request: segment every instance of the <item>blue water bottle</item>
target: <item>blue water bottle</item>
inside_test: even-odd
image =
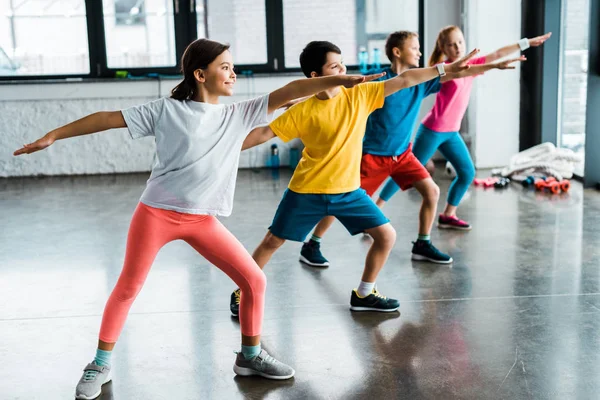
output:
[[[297,148],[290,148],[289,153],[290,154],[289,161],[289,166],[291,170],[295,170],[299,162],[299,149]]]
[[[359,68],[360,72],[364,74],[368,71],[368,53],[365,47],[360,47],[358,56]]]
[[[269,167],[274,169],[278,169],[280,166],[280,162],[278,148],[277,144],[273,144],[272,146],[271,144],[271,153],[269,161]]]
[[[379,48],[373,48],[372,53],[372,62],[371,64],[373,69],[380,69],[381,64],[380,63],[381,53]]]

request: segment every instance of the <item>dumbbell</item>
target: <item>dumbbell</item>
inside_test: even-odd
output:
[[[521,183],[523,187],[529,187],[533,185],[535,181],[535,177],[531,176],[527,176]]]
[[[509,185],[510,181],[510,179],[502,177],[503,178],[499,178],[494,184],[494,187],[497,188],[505,188]]]

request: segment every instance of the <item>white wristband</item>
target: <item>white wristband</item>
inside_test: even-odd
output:
[[[445,68],[443,63],[439,63],[441,64],[437,64],[436,66],[439,76],[442,77],[446,75]]]
[[[529,48],[530,47],[529,40],[528,38],[523,38],[518,41],[518,45],[519,45],[521,51],[523,51]]]

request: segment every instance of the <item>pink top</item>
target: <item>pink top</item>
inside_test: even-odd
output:
[[[468,105],[473,81],[476,76],[472,76],[455,79],[442,83],[441,89],[436,96],[434,106],[422,121],[423,125],[429,129],[438,132],[452,132],[459,131],[461,122]],[[468,64],[473,65],[485,63],[485,56],[470,60]]]

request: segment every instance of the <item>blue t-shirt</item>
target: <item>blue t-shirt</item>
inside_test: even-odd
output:
[[[385,98],[385,102],[383,107],[374,111],[368,118],[363,144],[363,153],[384,156],[395,156],[400,155],[408,149],[413,130],[417,119],[422,100],[429,95],[440,91],[441,85],[439,77],[425,82],[418,85],[403,89]],[[377,80],[386,80],[398,76],[388,67],[377,71],[368,71],[371,73],[386,72],[386,75]]]

